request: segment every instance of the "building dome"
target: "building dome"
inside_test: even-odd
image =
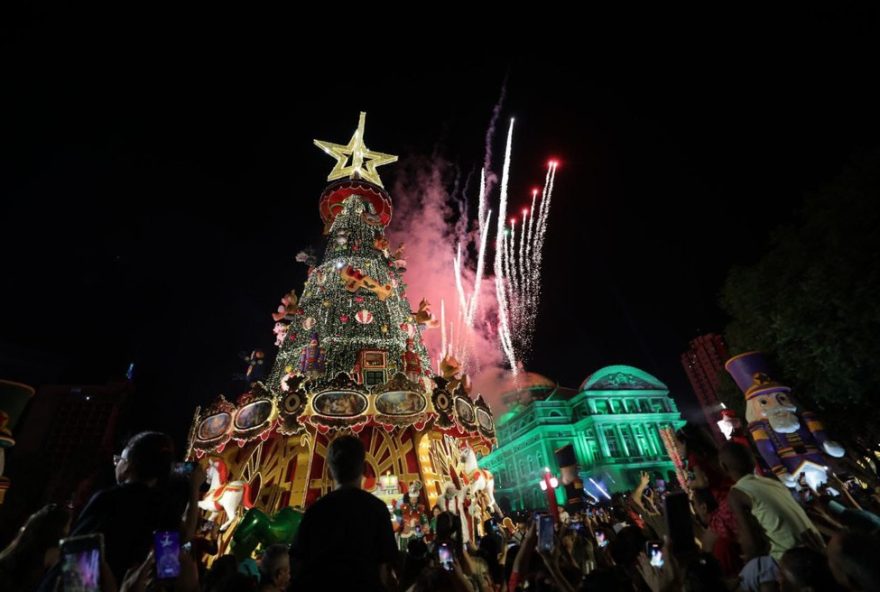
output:
[[[588,376],[580,385],[579,392],[588,391],[599,391],[606,392],[610,391],[669,390],[665,384],[651,374],[632,366],[624,365],[611,365],[600,369]]]

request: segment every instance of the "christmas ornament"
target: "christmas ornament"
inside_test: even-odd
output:
[[[402,323],[399,328],[405,332],[409,338],[413,338],[416,331],[416,326],[411,323]]]
[[[297,297],[295,291],[291,290],[281,298],[281,303],[278,307],[276,312],[271,315],[274,321],[288,320],[292,320],[297,311]]]
[[[332,302],[328,299],[327,299],[322,302],[323,307],[324,306],[329,308],[332,304]]]
[[[297,261],[305,264],[311,269],[318,265],[318,260],[314,253],[309,249],[299,251],[295,257],[296,262]]]
[[[350,319],[348,315],[344,314],[340,316],[340,321],[343,323],[348,323]]]
[[[374,241],[373,245],[375,249],[383,253],[386,259],[389,255],[390,242],[383,236],[379,234]]]
[[[374,318],[372,313],[366,309],[362,309],[355,315],[355,319],[358,323],[363,324],[370,324],[373,322]]]
[[[312,329],[316,324],[316,319],[313,317],[308,317],[303,321],[302,325],[303,329],[308,331]]]
[[[406,350],[403,354],[403,364],[404,372],[410,381],[416,383],[420,383],[421,374],[422,370],[419,356],[415,351],[414,343],[412,339],[408,339],[406,342]]]
[[[431,311],[431,303],[424,297],[420,302],[418,311],[412,313],[415,322],[420,325],[424,325],[427,328],[437,328],[439,325],[439,320],[436,319]]]
[[[360,296],[356,296],[355,298],[354,296],[354,302],[359,303],[360,303],[364,302],[364,298]]]
[[[275,346],[279,346],[283,343],[288,326],[288,325],[280,322],[276,322],[272,332],[276,335]]]
[[[322,376],[325,371],[325,350],[320,346],[318,333],[311,333],[310,342],[304,347],[299,360],[299,369],[302,374],[308,378],[316,378]]]
[[[329,181],[346,177],[353,178],[362,178],[383,188],[382,183],[376,168],[383,165],[392,163],[397,160],[397,156],[371,151],[363,143],[366,112],[361,112],[358,127],[347,145],[338,144],[317,140],[313,143],[337,161],[327,179]],[[346,166],[347,158],[351,156],[351,164]]]
[[[380,328],[380,329],[383,334],[387,334],[388,332],[388,325],[386,324],[382,324]]]
[[[366,274],[361,270],[350,265],[341,269],[339,273],[340,278],[348,291],[353,293],[362,288],[373,291],[382,302],[393,292],[390,284],[380,284],[374,279]]]

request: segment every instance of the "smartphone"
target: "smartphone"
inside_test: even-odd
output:
[[[177,578],[180,574],[180,562],[179,558],[180,550],[180,536],[178,531],[156,531],[154,534],[154,551],[157,579],[164,580]]]
[[[539,515],[538,523],[537,542],[539,551],[552,551],[554,544],[554,526],[552,516],[545,514]]]
[[[438,546],[438,557],[441,568],[447,571],[453,571],[453,553],[448,543],[440,543]]]
[[[696,544],[693,529],[692,517],[688,495],[684,492],[669,493],[664,500],[667,529],[673,549],[676,554],[685,553],[696,550]]]
[[[646,544],[646,553],[652,566],[658,568],[662,567],[664,563],[663,552],[663,545],[661,541],[655,541],[648,541]]]
[[[177,474],[188,476],[192,474],[195,467],[197,463],[195,462],[190,461],[186,462],[177,462],[172,465],[172,471]]]
[[[595,533],[598,545],[601,549],[607,546],[608,542],[604,531],[598,530]]]
[[[63,590],[67,592],[101,592],[100,571],[104,550],[103,534],[98,533],[89,535],[79,536],[63,539],[60,543]]]

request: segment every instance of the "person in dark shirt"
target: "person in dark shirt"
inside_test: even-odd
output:
[[[366,591],[383,590],[394,585],[393,565],[397,559],[397,548],[387,507],[381,500],[360,488],[364,470],[365,454],[363,445],[357,437],[344,436],[332,441],[327,455],[330,472],[336,484],[336,488],[309,507],[303,518],[291,547],[292,580],[290,589],[297,590],[325,589],[330,590],[356,589]]]
[[[204,471],[197,466],[188,484],[169,482],[173,458],[173,443],[168,435],[157,432],[143,432],[131,438],[120,455],[114,456],[117,485],[100,491],[94,495],[80,514],[69,535],[76,536],[101,532],[104,538],[105,559],[117,582],[121,583],[127,570],[139,566],[152,548],[154,530],[181,530],[183,542],[191,538],[197,514],[198,487],[204,479]],[[57,565],[43,581],[40,591],[54,589],[54,581],[60,573]]]

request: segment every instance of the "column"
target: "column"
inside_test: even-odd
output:
[[[603,454],[603,458],[612,458],[605,435],[605,426],[596,426],[596,435]]]
[[[623,456],[627,457],[631,455],[625,440],[623,436],[623,431],[620,425],[615,425],[614,428],[617,434],[619,443],[623,452]]]

